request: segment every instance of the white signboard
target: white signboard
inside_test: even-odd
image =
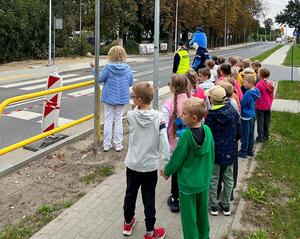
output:
[[[63,30],[63,26],[62,19],[60,18],[55,18],[55,29],[61,30],[62,28]]]

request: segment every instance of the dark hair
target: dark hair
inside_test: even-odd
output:
[[[220,67],[220,71],[223,72],[226,76],[230,76],[231,74],[231,66],[228,64],[222,64]]]
[[[198,70],[198,74],[200,74],[204,76],[207,76],[209,80],[210,76],[211,78],[211,73],[209,69],[210,68],[203,67],[205,68],[201,68]]]
[[[179,94],[186,93],[189,98],[190,96],[191,86],[190,82],[186,76],[184,75],[177,74],[173,74],[171,77],[170,86],[174,91],[174,109],[172,114],[173,126],[173,136],[176,137],[176,120],[178,116],[177,107],[177,95]]]
[[[191,84],[191,87],[194,89],[192,90],[196,90],[197,81],[198,77],[197,73],[192,69],[189,69],[185,74],[186,78],[187,77]]]
[[[259,74],[261,78],[268,78],[270,75],[270,71],[266,68],[260,68],[259,70]]]
[[[225,59],[223,57],[219,56],[218,55],[217,62],[219,65],[225,63]]]

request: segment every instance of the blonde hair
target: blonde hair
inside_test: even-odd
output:
[[[248,59],[243,59],[242,62],[242,67],[243,69],[247,68],[251,66],[251,61]]]
[[[243,80],[248,82],[250,84],[255,85],[256,81],[256,76],[253,74],[246,74],[245,73],[244,78]]]
[[[256,60],[253,62],[252,63],[252,67],[258,66],[256,67],[261,67],[261,65],[260,61]]]
[[[126,52],[124,48],[120,46],[113,46],[115,47],[111,47],[108,53],[108,58],[109,62],[125,62],[127,58],[127,56]]]
[[[223,89],[225,89],[227,99],[228,98],[230,98],[232,96],[233,92],[234,89],[232,84],[228,82],[224,81],[220,81],[216,84],[220,85]]]
[[[154,89],[152,85],[150,83],[146,82],[140,82],[138,83],[132,87],[132,89],[136,97],[140,98],[141,101],[145,104],[150,104],[153,98],[154,94]]]
[[[200,122],[207,111],[206,105],[204,101],[204,100],[195,97],[191,97],[193,98],[188,99],[183,102],[183,108],[187,111],[189,115],[194,116],[196,116],[198,120],[198,122]]]

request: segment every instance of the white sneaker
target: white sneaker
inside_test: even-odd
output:
[[[118,152],[122,151],[123,149],[123,145],[118,145],[120,146],[116,146],[115,151]]]
[[[104,146],[104,152],[108,152],[112,147],[113,146]]]

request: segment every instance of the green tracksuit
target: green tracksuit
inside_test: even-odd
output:
[[[198,145],[195,140],[190,129],[187,129],[180,137],[175,150],[172,155],[170,162],[166,166],[164,172],[166,176],[169,176],[176,172],[178,173],[179,196],[181,212],[182,230],[183,228],[184,239],[209,239],[208,203],[208,190],[213,170],[214,162],[214,143],[211,131],[208,126],[202,125],[205,136],[204,141],[202,146]]]

